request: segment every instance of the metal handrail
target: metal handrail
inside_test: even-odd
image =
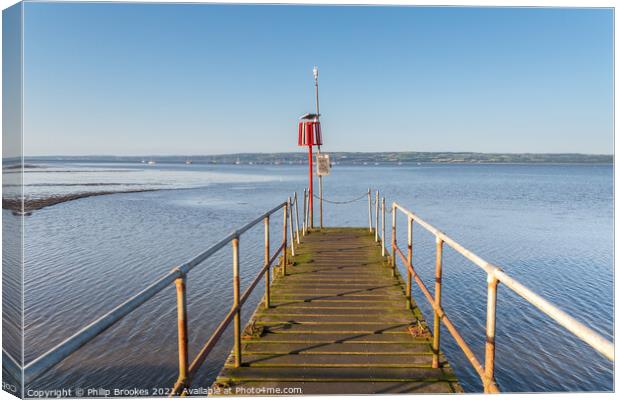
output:
[[[261,269],[254,280],[239,299],[238,304],[233,306],[229,312],[220,323],[214,332],[197,355],[189,366],[187,378],[189,382],[177,382],[170,395],[181,394],[184,388],[189,386],[189,384],[204,362],[209,353],[215,346],[235,315],[240,312],[241,306],[245,303],[249,296],[260,280],[271,266],[275,260],[285,248],[285,244],[282,243],[268,263]]]
[[[175,281],[177,288],[179,358],[179,376],[175,388],[188,386],[191,378],[195,373],[232,319],[236,321],[235,337],[236,349],[240,356],[240,349],[236,339],[240,337],[240,327],[239,323],[241,307],[245,302],[262,277],[269,272],[270,267],[279,255],[283,253],[283,272],[286,268],[287,228],[287,220],[292,220],[292,213],[287,212],[292,206],[290,198],[230,234],[206,250],[172,270],[135,295],[131,297],[107,313],[86,326],[48,351],[26,365],[23,369],[24,385],[27,385],[59,363],[153,297]],[[233,258],[235,293],[235,304],[188,369],[187,348],[187,327],[185,282],[187,273],[231,242],[234,250]],[[239,296],[238,251],[239,237],[261,221],[265,221],[265,264],[255,279],[243,295]],[[283,240],[273,256],[269,256],[269,217],[280,209],[284,209],[283,232]],[[21,375],[22,367],[3,349],[3,363],[11,373]],[[266,301],[269,305],[269,277],[266,281]],[[297,237],[300,229],[296,228]],[[295,192],[295,208],[297,197]]]
[[[265,228],[265,244],[264,265],[255,278],[242,295],[240,295],[239,286],[239,236],[232,240],[233,248],[233,285],[234,293],[233,304],[229,312],[211,335],[192,362],[188,363],[187,356],[181,361],[179,377],[169,396],[181,395],[186,397],[187,393],[185,389],[189,387],[193,378],[219,340],[230,323],[234,320],[234,343],[233,350],[235,367],[240,367],[242,363],[241,334],[241,308],[264,275],[265,277],[265,307],[270,308],[270,268],[281,252],[282,256],[282,274],[286,276],[287,254],[287,233],[290,234],[291,255],[294,255],[294,236],[299,240],[299,225],[297,225],[293,234],[293,207],[295,207],[296,219],[298,221],[297,193],[295,192],[292,201],[290,197],[282,204],[272,211],[276,211],[284,206],[283,218],[282,243],[271,257],[270,255],[269,214],[265,214],[253,222],[258,223],[262,217]],[[181,327],[183,317],[179,316],[179,324]],[[181,343],[178,351],[181,355]]]
[[[499,392],[494,376],[495,362],[495,329],[497,286],[501,283],[562,326],[610,360],[614,362],[614,344],[535,293],[504,272],[498,267],[486,261],[451,238],[412,212],[393,201],[392,206],[392,254],[390,260],[390,266],[395,269],[397,253],[408,270],[407,290],[408,308],[411,307],[411,282],[413,278],[432,307],[434,314],[433,351],[433,366],[438,367],[440,332],[440,320],[444,324],[464,353],[482,380],[486,393]],[[444,242],[487,273],[487,311],[485,357],[484,366],[477,358],[446,314],[441,305],[441,292],[443,249]],[[413,238],[412,229],[415,222],[435,236],[436,245],[435,296],[433,296],[415,270],[412,263],[413,247]],[[397,209],[408,217],[407,255],[398,247],[396,237],[396,221]],[[379,234],[379,221],[378,208],[379,192],[376,191],[376,207],[375,240],[381,244],[383,254],[385,254],[385,208],[382,200],[382,235]],[[371,198],[369,191],[368,200],[370,206]]]

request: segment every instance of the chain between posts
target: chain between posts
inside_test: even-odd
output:
[[[367,193],[364,193],[364,194],[358,197],[348,200],[341,201],[329,200],[325,198],[322,199],[324,201],[328,203],[335,204],[349,204],[364,199],[367,195]],[[320,196],[314,195],[315,198],[321,200]]]

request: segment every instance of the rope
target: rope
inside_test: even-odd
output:
[[[333,204],[347,204],[355,202],[363,199],[367,197],[369,195],[366,193],[354,199],[353,199],[345,201],[339,201],[329,200],[323,197],[323,201]],[[392,208],[390,207],[386,207],[386,213],[391,214],[392,212]],[[321,200],[320,196],[313,194],[313,197],[319,200]],[[377,202],[373,199],[371,199],[371,205],[375,205]]]
[[[387,202],[386,205],[386,213],[392,214],[393,210],[390,206],[389,208]],[[373,200],[371,200],[371,205],[373,205],[373,206],[377,204],[377,201]],[[381,205],[381,201],[379,201],[379,205]]]
[[[392,213],[392,208],[387,206],[389,205],[386,202],[386,212],[388,213]],[[377,203],[378,202],[373,199],[375,198],[371,199],[371,205],[373,206],[377,204]],[[378,201],[379,205],[381,205],[381,200]]]
[[[323,198],[323,201],[333,204],[347,204],[355,202],[363,199],[367,197],[369,193],[364,193],[364,194],[356,198],[350,200],[342,201],[336,201]],[[390,215],[393,211],[391,207],[386,207],[386,213]],[[371,198],[371,205],[375,206],[374,205],[378,202],[373,198]],[[317,200],[321,200],[321,197],[313,193],[313,197],[317,199]]]
[[[345,204],[352,203],[358,201],[367,197],[368,195],[369,194],[365,193],[363,195],[354,199],[345,201],[336,201],[325,199],[323,196],[323,201],[333,204]],[[321,198],[315,194],[313,194],[313,197],[320,200]]]

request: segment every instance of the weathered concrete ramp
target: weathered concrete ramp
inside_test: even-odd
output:
[[[461,388],[442,354],[440,368],[431,368],[432,354],[431,335],[414,301],[408,310],[404,284],[398,273],[393,276],[392,270],[381,255],[381,249],[367,229],[343,228],[332,228],[313,232],[305,236],[284,276],[279,271],[273,281],[271,292],[271,308],[267,309],[261,304],[243,333],[242,366],[234,369],[232,353],[214,385],[227,388],[231,394],[301,394],[290,390],[298,387],[304,394],[439,393],[462,392]]]

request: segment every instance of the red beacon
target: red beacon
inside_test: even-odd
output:
[[[309,178],[309,212],[310,226],[313,227],[313,155],[312,146],[318,146],[319,151],[322,144],[321,128],[319,120],[319,114],[308,113],[301,117],[298,126],[298,146],[308,146]]]
[[[310,146],[310,155],[311,153],[311,146],[318,146],[322,145],[322,140],[320,123],[318,120],[318,115],[309,113],[302,116],[300,119],[298,130],[298,146]]]

